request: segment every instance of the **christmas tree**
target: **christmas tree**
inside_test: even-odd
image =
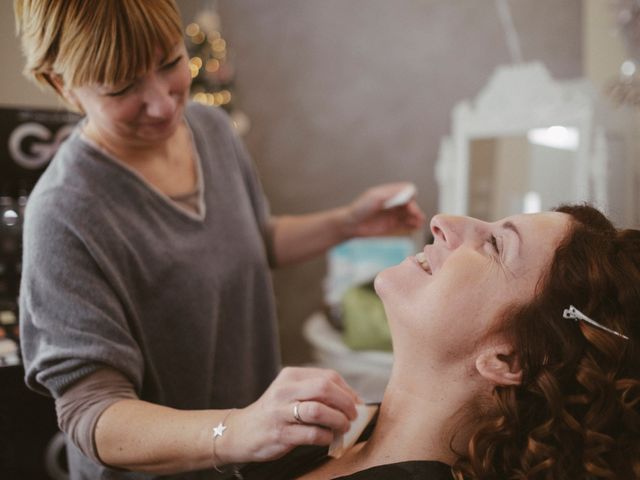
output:
[[[189,55],[189,66],[192,78],[191,94],[192,99],[200,103],[221,107],[229,113],[235,127],[242,136],[249,130],[249,122],[247,116],[234,105],[234,86],[235,70],[230,59],[231,55],[227,47],[227,43],[222,35],[220,25],[220,18],[216,11],[212,9],[199,13],[194,22],[189,24],[185,29],[187,50]]]

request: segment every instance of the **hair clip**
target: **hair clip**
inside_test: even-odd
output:
[[[620,337],[626,340],[629,340],[629,338],[621,333],[614,330],[608,328],[595,321],[584,314],[571,304],[570,307],[563,311],[563,317],[567,319],[572,319],[576,321],[582,320],[592,325],[605,331]]]

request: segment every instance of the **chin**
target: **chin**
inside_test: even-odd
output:
[[[143,130],[140,131],[138,135],[143,141],[150,142],[157,142],[166,140],[170,138],[176,131],[178,127],[179,122],[172,118],[171,122],[165,125],[162,125],[150,127],[146,126]]]
[[[384,270],[382,272],[378,273],[374,280],[374,290],[382,302],[386,311],[388,306],[398,302],[402,302],[402,298],[404,290],[399,278],[396,278],[396,267],[392,267]]]
[[[389,285],[389,281],[386,274],[389,268],[378,273],[374,279],[374,289],[378,296],[379,296],[382,300],[390,287]]]

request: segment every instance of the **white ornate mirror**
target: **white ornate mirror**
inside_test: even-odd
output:
[[[556,82],[541,63],[529,63],[498,68],[473,103],[464,100],[454,108],[452,116],[452,135],[442,140],[436,172],[440,190],[439,211],[493,220],[517,213],[545,210],[564,202],[589,201],[608,212],[613,204],[619,221],[629,220],[630,210],[628,194],[633,185],[611,189],[613,176],[616,184],[629,181],[624,174],[627,170],[627,134],[622,111],[614,112],[606,109],[587,80]]]

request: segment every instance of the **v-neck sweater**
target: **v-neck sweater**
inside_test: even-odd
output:
[[[250,158],[223,111],[190,102],[184,113],[200,163],[204,209],[200,215],[185,210],[117,161],[82,138],[78,128],[64,143],[30,195],[25,215],[23,269],[20,302],[21,345],[27,384],[34,390],[57,397],[76,381],[104,365],[117,369],[131,380],[140,399],[180,409],[197,409],[243,407],[257,399],[277,374],[280,366],[274,299],[266,249],[269,209]],[[70,468],[83,474],[71,478],[109,478],[157,478],[151,475],[135,476],[95,464],[71,447]],[[194,475],[179,475],[179,479],[198,478]]]

